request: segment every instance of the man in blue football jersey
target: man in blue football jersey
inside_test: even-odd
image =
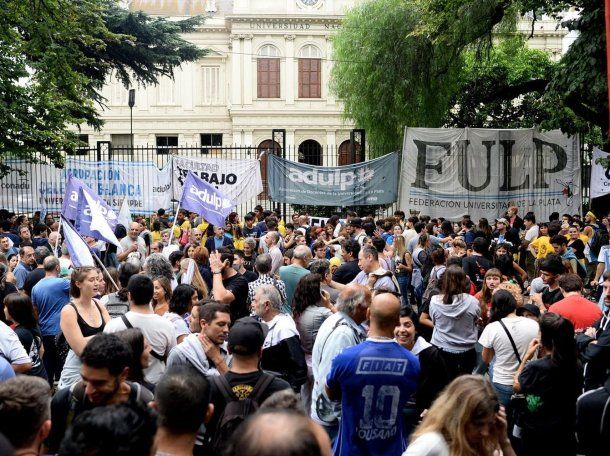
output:
[[[326,379],[326,391],[329,399],[342,401],[342,412],[339,434],[334,445],[333,452],[334,456],[379,455],[399,455],[407,448],[407,438],[403,429],[403,416],[402,411],[409,397],[415,392],[420,371],[419,362],[416,357],[397,343],[393,337],[395,328],[399,321],[400,301],[394,294],[383,292],[375,296],[367,313],[371,324],[367,340],[360,344],[346,349],[333,360],[331,370]]]

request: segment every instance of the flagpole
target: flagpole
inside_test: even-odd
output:
[[[92,256],[99,264],[103,270],[106,274],[106,275],[110,280],[117,290],[117,291],[121,289],[116,283],[110,275],[100,258],[99,258],[95,252],[91,251],[92,255]]]
[[[174,230],[178,214],[180,209],[180,200],[178,203],[177,209],[176,209],[174,217],[174,222],[171,229],[170,234],[169,240],[168,242],[168,246],[172,244],[172,242],[174,235]]]
[[[58,232],[58,236],[61,234],[62,222],[63,217],[60,216],[59,221]],[[58,239],[56,239],[56,243],[54,247],[54,256],[57,257],[58,249],[58,243],[59,245]]]

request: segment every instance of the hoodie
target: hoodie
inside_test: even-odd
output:
[[[477,299],[467,293],[462,293],[453,297],[452,303],[446,304],[442,303],[443,295],[436,295],[431,298],[430,309],[429,313],[434,325],[431,343],[441,349],[450,352],[458,353],[467,351],[474,348],[477,341],[477,328],[476,324],[480,316],[480,307]]]
[[[167,369],[176,366],[187,366],[195,369],[207,376],[216,376],[221,375],[212,362],[208,359],[198,338],[199,334],[190,334],[184,339],[182,343],[176,346],[170,353],[167,363]],[[227,343],[225,342],[219,348],[227,366],[229,366],[231,358],[227,350]]]

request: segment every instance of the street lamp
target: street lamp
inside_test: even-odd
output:
[[[135,89],[129,89],[128,104],[128,105],[130,109],[130,138],[132,152],[133,154],[133,146],[134,148],[133,139],[133,108],[135,104]]]

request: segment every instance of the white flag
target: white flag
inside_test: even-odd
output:
[[[128,199],[126,196],[123,200],[118,216],[118,223],[123,225],[128,231],[130,226],[132,222],[132,216],[129,207],[128,203]]]
[[[95,201],[87,192],[83,191],[82,194],[87,202],[91,215],[90,231],[97,231],[102,239],[115,245],[120,248],[120,244],[108,222],[102,213]]]
[[[62,214],[61,218],[65,242],[71,257],[72,264],[76,267],[91,266],[95,266],[95,262],[91,252],[83,239],[75,230],[68,220],[63,217]]]

